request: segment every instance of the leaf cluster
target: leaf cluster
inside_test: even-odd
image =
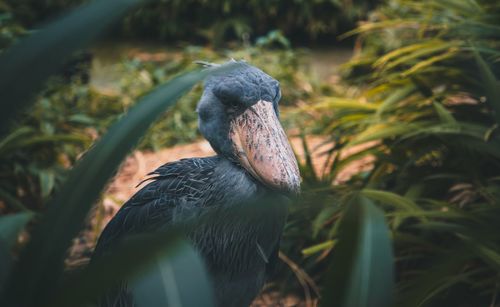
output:
[[[303,251],[318,261],[331,251],[335,256],[338,236],[338,221],[342,216],[350,195],[358,193],[378,203],[385,210],[395,247],[397,280],[396,306],[443,306],[496,305],[500,252],[500,238],[495,230],[500,220],[500,186],[498,180],[500,174],[499,95],[500,6],[497,1],[476,1],[462,0],[425,2],[409,0],[393,0],[378,9],[371,18],[347,35],[357,35],[362,51],[347,64],[345,79],[359,88],[352,95],[344,97],[326,97],[317,103],[313,112],[322,112],[326,123],[322,131],[330,136],[330,149],[325,152],[328,162],[323,176],[313,176],[309,181],[324,188],[310,188],[313,196],[337,198],[336,206],[314,206],[317,213],[311,226],[318,245]],[[366,166],[349,178],[340,178],[341,172],[360,163]],[[334,183],[334,188],[325,188]]]

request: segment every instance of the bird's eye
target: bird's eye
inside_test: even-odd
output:
[[[230,100],[226,102],[226,104],[228,108],[228,109],[232,110],[236,110],[237,109],[239,105],[238,101],[234,100]]]

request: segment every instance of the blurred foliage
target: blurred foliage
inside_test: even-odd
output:
[[[119,69],[120,83],[119,92],[103,93],[89,85],[92,56],[91,52],[81,52],[68,61],[58,77],[52,79],[42,93],[38,96],[35,108],[26,113],[11,132],[0,141],[0,212],[14,208],[41,209],[44,202],[63,180],[66,171],[86,149],[91,141],[99,136],[143,95],[156,86],[187,70],[197,68],[193,61],[202,60],[221,62],[231,58],[245,59],[268,70],[282,81],[285,94],[294,101],[309,94],[298,84],[305,80],[305,76],[295,73],[299,65],[297,54],[289,49],[279,49],[269,52],[263,50],[278,42],[278,48],[288,41],[282,36],[274,32],[262,38],[259,47],[250,47],[244,50],[226,50],[218,52],[199,47],[188,47],[181,51],[166,52],[161,60],[136,57],[124,57]],[[163,147],[194,140],[199,137],[195,107],[203,88],[199,84],[168,114],[164,115],[148,132],[140,144],[140,148],[157,150]],[[32,26],[48,16],[54,16],[63,9],[77,4],[82,1],[0,1],[0,50],[12,44],[17,38],[27,32],[21,25]]]
[[[397,286],[396,306],[499,306],[497,296],[500,272],[500,237],[497,230],[500,219],[500,135],[498,131],[500,104],[498,92],[500,71],[500,3],[493,1],[455,0],[424,2],[413,0],[390,0],[348,35],[358,34],[358,53],[345,67],[345,78],[350,84],[343,97],[324,97],[309,111],[316,122],[321,122],[324,133],[330,136],[331,148],[325,152],[329,164],[322,176],[313,173],[311,164],[303,166],[306,176],[304,202],[295,208],[286,237],[294,244],[304,243],[308,248],[302,251],[308,256],[304,265],[314,277],[321,279],[330,252],[335,254],[338,236],[338,225],[350,196],[357,193],[375,201],[385,209],[394,242],[396,256]],[[349,178],[343,178],[339,175],[350,166],[362,169]],[[309,227],[313,238],[302,238],[304,227]],[[330,199],[330,206],[322,206],[324,199]]]
[[[193,249],[185,244],[179,249],[179,236],[173,228],[155,235],[145,235],[127,240],[105,255],[78,271],[68,273],[64,272],[64,259],[73,239],[79,232],[94,203],[121,162],[134,147],[153,121],[194,85],[204,79],[208,74],[234,68],[236,64],[231,64],[223,67],[183,74],[160,86],[144,97],[110,127],[107,132],[85,154],[68,173],[68,177],[48,203],[47,210],[37,215],[21,205],[15,208],[19,213],[1,216],[0,223],[0,301],[2,306],[88,306],[118,282],[134,276],[146,282],[152,278],[163,283],[153,289],[144,286],[139,292],[151,301],[158,301],[166,295],[176,297],[176,303],[180,306],[199,306],[201,301],[209,307],[213,297],[210,284],[198,255]],[[12,152],[32,150],[36,152],[51,149],[46,143],[80,142],[86,139],[78,136],[69,122],[88,123],[91,118],[86,114],[71,115],[72,108],[76,108],[80,98],[90,100],[86,92],[79,89],[80,82],[84,84],[88,81],[87,70],[79,74],[78,64],[88,64],[88,56],[72,59],[61,74],[50,81],[39,101],[29,98],[80,45],[88,42],[114,20],[118,19],[125,11],[138,3],[134,0],[109,1],[103,0],[74,11],[68,17],[59,19],[43,29],[31,34],[0,55],[0,80],[1,96],[0,107],[5,119],[0,125],[4,128],[13,121],[18,119],[17,109],[23,110],[37,102],[37,107],[26,112],[26,122],[18,125],[0,141],[2,154],[8,157]],[[162,267],[144,269],[156,260],[171,271],[167,284],[161,273]],[[182,293],[195,280],[197,284],[198,292],[195,298]],[[8,86],[15,86],[25,77],[23,96]],[[93,22],[101,13],[109,18],[103,23]],[[44,216],[30,227],[25,227],[32,217]],[[1,156],[2,167],[16,161],[10,161]],[[24,230],[26,244],[20,244],[20,233]],[[34,77],[26,76],[27,66],[31,67]],[[45,176],[53,184],[55,175]],[[31,116],[39,111],[43,116]],[[48,181],[42,181],[42,191]],[[28,148],[41,144],[42,148]],[[52,50],[53,54],[47,55],[46,50]],[[16,196],[11,198],[20,204]],[[48,155],[58,153],[52,150]],[[148,303],[138,302],[142,306]]]
[[[120,78],[116,91],[96,88],[90,84],[91,74],[90,68],[93,55],[89,52],[82,52],[68,61],[60,74],[49,82],[46,88],[38,97],[34,108],[30,110],[15,124],[15,128],[0,142],[0,211],[7,211],[24,206],[34,210],[42,209],[45,201],[62,183],[67,170],[85,150],[89,144],[107,130],[111,123],[120,118],[141,96],[180,73],[200,67],[194,61],[199,60],[223,62],[230,58],[244,59],[260,67],[265,67],[266,72],[276,77],[281,83],[285,98],[281,104],[292,106],[296,101],[306,99],[312,95],[310,82],[307,77],[307,69],[301,62],[300,52],[287,49],[268,50],[264,47],[251,47],[244,49],[215,52],[210,49],[199,47],[188,47],[182,50],[172,50],[155,54],[138,54],[124,57],[118,66],[116,76]],[[202,91],[201,83],[182,98],[180,102],[151,127],[142,139],[139,148],[145,150],[158,150],[165,147],[194,140],[200,137],[197,127],[197,116],[195,109]]]
[[[25,33],[25,29],[14,19],[11,8],[6,4],[0,0],[0,50],[1,50],[13,43],[16,38]]]
[[[67,170],[99,134],[100,130],[94,127],[107,127],[116,114],[122,113],[124,109],[112,99],[93,90],[88,85],[88,71],[90,62],[87,54],[83,53],[79,56],[75,56],[60,75],[51,79],[46,88],[39,96],[34,107],[24,114],[9,133],[0,140],[0,199],[4,200],[9,205],[19,208],[23,206],[33,210],[42,209],[42,205],[52,193],[61,183]],[[7,209],[3,205],[1,210]]]
[[[142,39],[167,40],[186,40],[198,43],[207,41],[219,45],[229,40],[245,41],[264,35],[272,30],[280,30],[286,37],[301,41],[313,40],[322,35],[329,35],[331,40],[336,35],[352,28],[356,21],[366,16],[367,12],[375,6],[378,1],[354,0],[286,1],[281,0],[265,1],[261,0],[239,1],[222,0],[210,1],[191,0],[187,1],[167,0],[158,0],[144,6],[128,15],[123,21],[121,27],[114,29],[126,37],[133,37]],[[87,1],[84,0],[3,0],[3,2],[9,4],[13,13],[23,26],[30,28],[58,15],[67,8]]]
[[[142,61],[137,58],[125,61],[122,73],[121,89],[118,95],[120,102],[126,109],[134,99],[150,89],[179,73],[199,66],[193,63],[198,60],[220,63],[232,58],[239,60],[243,59],[259,67],[263,67],[266,72],[280,81],[285,99],[280,104],[287,106],[293,105],[299,100],[306,99],[312,95],[312,91],[307,70],[301,63],[300,51],[293,51],[288,49],[282,50],[278,49],[274,50],[249,46],[244,49],[226,50],[218,52],[205,48],[192,46],[179,51],[164,53],[165,57],[160,61]],[[144,149],[152,149],[157,150],[163,147],[194,140],[200,136],[197,127],[197,115],[194,111],[202,91],[202,85],[197,85],[195,89],[182,98],[179,104],[177,105],[157,123],[152,127],[143,140],[140,147]]]
[[[64,272],[64,258],[73,238],[77,235],[92,206],[124,158],[137,144],[152,122],[195,84],[211,73],[234,68],[237,64],[231,64],[215,68],[172,76],[185,69],[179,62],[169,61],[162,69],[133,61],[125,68],[137,73],[137,82],[123,83],[123,96],[104,95],[89,87],[88,67],[91,57],[85,53],[72,58],[58,75],[50,80],[43,93],[35,100],[28,99],[79,46],[77,43],[83,35],[82,45],[88,41],[107,24],[119,17],[120,13],[136,4],[134,0],[110,1],[102,0],[75,11],[68,17],[57,20],[45,28],[31,34],[0,55],[1,70],[0,87],[4,89],[0,107],[7,121],[0,123],[6,127],[12,120],[20,120],[0,142],[1,165],[14,174],[17,168],[28,167],[19,171],[26,179],[39,179],[39,193],[43,199],[50,195],[59,178],[54,170],[60,166],[66,168],[75,163],[60,187],[49,201],[45,212],[37,215],[32,227],[25,227],[35,215],[21,203],[25,190],[6,176],[5,183],[14,187],[11,197],[4,198],[9,205],[14,200],[13,210],[25,212],[0,217],[0,301],[3,306],[89,306],[101,295],[122,280],[143,279],[134,286],[138,305],[148,305],[173,297],[177,306],[212,306],[213,293],[198,254],[189,247],[181,245],[174,225],[167,231],[127,238],[112,251],[78,271]],[[349,261],[345,274],[334,280],[333,284],[343,283],[344,278],[352,280],[347,301],[353,299],[367,303],[375,297],[387,302],[392,291],[389,286],[384,293],[379,293],[373,284],[381,285],[387,274],[375,274],[360,286],[353,276],[366,269],[373,270],[375,266],[367,265],[372,256],[383,256],[386,264],[392,268],[392,258],[383,214],[367,200],[352,208],[350,218],[357,223],[346,222],[345,236],[360,233],[354,245],[341,244]],[[268,209],[265,203],[240,206],[249,210],[236,212],[246,217],[253,213],[263,214],[258,208]],[[108,130],[78,161],[74,161],[90,139],[98,136],[101,128]],[[147,89],[166,78],[172,79],[145,95]],[[17,86],[24,76],[24,96],[9,85]],[[286,54],[278,54],[280,61],[295,59],[289,49]],[[100,13],[110,17],[105,23],[92,22]],[[264,44],[284,41],[280,35],[272,35]],[[20,233],[24,229],[29,238],[27,243],[19,244]],[[259,49],[243,53],[252,59],[253,52],[264,62]],[[116,105],[128,111],[115,119]],[[298,95],[303,95],[293,83],[297,80],[292,76],[290,85]],[[283,80],[289,81],[285,76],[288,71],[282,69],[273,75],[284,74]],[[38,194],[33,180],[26,189],[35,188],[33,194]],[[35,78],[31,78],[25,75],[30,67]],[[141,96],[139,103],[133,103],[132,97]],[[384,244],[383,248],[372,249],[378,242]],[[197,290],[193,297],[191,289],[194,284]],[[17,111],[24,111],[24,116],[18,117]],[[182,228],[195,226],[188,222]],[[30,209],[39,209],[29,202]],[[34,104],[34,109],[24,109]],[[234,57],[242,54],[234,51]],[[17,165],[13,170],[7,167]]]

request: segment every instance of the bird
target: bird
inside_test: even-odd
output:
[[[213,285],[215,299],[217,307],[248,307],[260,291],[277,262],[280,242],[287,215],[287,203],[300,193],[300,175],[297,161],[279,118],[280,85],[278,81],[260,69],[244,61],[230,60],[238,63],[235,68],[225,72],[211,75],[205,80],[201,97],[197,105],[199,131],[215,151],[216,155],[202,158],[187,158],[165,164],[150,173],[149,182],[127,201],[105,227],[98,240],[93,257],[99,258],[127,236],[158,231],[210,214],[211,218],[207,219],[188,230],[187,237],[204,262]],[[99,305],[118,307],[133,306],[133,295],[125,282],[102,298]],[[276,200],[262,206],[252,214],[231,214],[231,210],[251,205],[272,195]],[[202,62],[205,66],[225,65]]]

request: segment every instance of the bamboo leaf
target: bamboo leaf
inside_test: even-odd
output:
[[[407,18],[408,19],[398,19],[376,22],[372,22],[364,23],[359,26],[358,27],[339,36],[339,39],[344,39],[351,36],[361,34],[365,34],[368,32],[384,30],[388,28],[418,28],[420,24],[420,20]]]
[[[432,44],[424,48],[419,49],[412,52],[406,55],[398,57],[394,60],[386,64],[383,68],[385,70],[389,70],[394,68],[400,65],[407,65],[412,63],[418,59],[422,57],[430,56],[432,54],[442,51],[446,50],[445,55],[454,50],[461,44],[458,42],[452,41],[450,42],[443,42],[440,44]]]
[[[373,200],[379,201],[382,203],[391,205],[398,208],[410,211],[414,211],[418,212],[421,211],[420,207],[412,200],[399,195],[392,192],[378,190],[368,189],[363,189],[361,193],[365,196]]]
[[[496,249],[498,247],[493,247],[488,246],[482,242],[481,238],[472,237],[468,237],[464,235],[458,235],[469,247],[471,251],[476,254],[493,268],[499,272],[500,272],[500,255]],[[489,241],[494,243],[494,240]]]
[[[479,69],[480,75],[484,85],[485,91],[486,89],[487,102],[493,110],[495,119],[498,125],[500,125],[500,87],[498,82],[493,72],[477,50],[474,50],[474,56]]]
[[[325,223],[330,219],[332,218],[332,216],[339,212],[340,208],[338,205],[329,205],[331,206],[327,206],[322,210],[320,212],[316,217],[312,223],[313,235],[313,237],[316,237],[323,228]]]
[[[309,256],[316,253],[320,252],[324,250],[330,249],[334,247],[337,240],[327,240],[325,242],[311,246],[302,250],[301,253],[305,256]]]
[[[383,124],[376,124],[369,127],[364,131],[354,137],[351,141],[346,147],[368,142],[373,141],[405,135],[410,133],[414,133],[419,131],[428,124],[423,122],[417,123],[403,122],[405,123]]]
[[[442,123],[456,125],[458,124],[456,120],[455,120],[453,116],[441,103],[437,102],[433,102],[433,105]]]
[[[371,201],[363,197],[356,197],[350,203],[341,222],[339,232],[338,243],[333,254],[331,266],[326,276],[326,284],[322,293],[321,306],[332,306],[383,307],[390,306],[393,299],[394,281],[393,253],[389,236],[389,230],[386,225],[383,213],[373,205]]]
[[[412,44],[410,45],[399,48],[387,53],[381,57],[373,63],[373,67],[380,67],[385,65],[392,60],[400,58],[406,54],[409,54],[416,51],[430,47],[438,45],[446,44],[447,43],[441,40],[437,39],[436,40],[432,40],[421,43]]]
[[[365,111],[373,111],[377,109],[377,103],[372,103],[362,102],[358,100],[336,97],[331,97],[323,99],[314,105],[312,109],[319,110],[325,109],[332,110],[345,109]],[[310,106],[307,107],[310,108]]]
[[[420,61],[407,70],[401,73],[403,77],[406,77],[419,71],[423,69],[431,66],[438,62],[443,61],[452,57],[456,54],[457,54],[459,50],[457,50],[459,49],[454,47],[441,54],[434,56],[424,60]]]
[[[377,110],[376,112],[376,116],[380,118],[382,114],[383,114],[396,104],[405,98],[413,92],[416,88],[414,84],[410,83],[400,89],[397,90],[392,93],[385,99]]]

